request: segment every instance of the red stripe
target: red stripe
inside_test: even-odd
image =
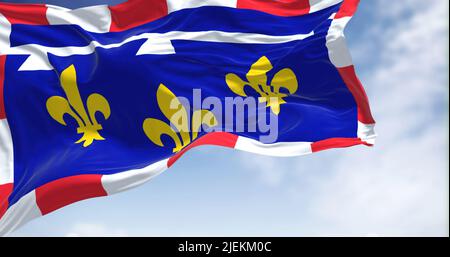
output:
[[[101,180],[102,175],[98,174],[93,175],[81,175],[62,178],[46,184],[36,189],[36,202],[43,215],[47,214],[72,203],[95,197],[106,196],[107,194],[102,185]]]
[[[360,0],[344,0],[344,1],[341,5],[340,9],[339,10],[336,14],[334,18],[335,19],[346,17],[350,17],[353,16],[356,11],[359,4]]]
[[[168,167],[172,166],[185,152],[195,147],[203,145],[213,145],[234,148],[238,138],[238,136],[236,135],[225,132],[214,132],[205,135],[193,142],[185,148],[169,159],[168,164],[167,162]]]
[[[362,85],[356,75],[355,70],[353,65],[341,68],[337,68],[344,82],[353,95],[355,99],[357,105],[358,111],[358,120],[365,124],[374,124],[375,122],[372,116],[370,109],[368,98]]]
[[[4,56],[0,56],[0,119],[5,119],[6,117],[5,105],[4,96],[4,87],[5,75],[5,71],[6,55],[2,55]]]
[[[8,200],[9,197],[12,192],[13,188],[13,184],[11,183],[6,184],[0,185],[0,220],[8,208],[9,203]]]
[[[333,138],[324,140],[312,143],[311,146],[312,152],[316,152],[333,148],[340,148],[349,147],[362,144],[369,146],[373,146],[372,145],[365,142],[358,138]]]
[[[282,16],[296,16],[305,14],[309,13],[310,7],[309,0],[277,0],[279,1],[271,0],[237,0],[237,8],[244,9],[248,9],[260,11],[275,15]]]
[[[46,17],[47,6],[43,4],[12,4],[0,3],[0,11],[8,20],[12,24],[17,24],[40,25],[49,25]]]
[[[132,1],[128,1],[119,5],[111,6],[109,8],[111,12],[111,17],[112,21],[110,29],[111,32],[115,32],[122,31],[153,21],[162,17],[168,15],[168,9],[167,5],[166,0],[136,0]]]

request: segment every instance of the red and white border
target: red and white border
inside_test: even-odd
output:
[[[224,132],[210,133],[198,139],[170,158],[158,162],[141,169],[125,171],[117,174],[109,175],[92,174],[67,177],[50,182],[30,192],[13,205],[9,207],[8,198],[13,189],[13,145],[4,105],[3,91],[6,56],[2,54],[2,49],[8,48],[11,25],[15,23],[40,25],[53,24],[76,24],[87,30],[100,33],[125,30],[160,18],[172,12],[183,9],[209,5],[249,9],[253,9],[281,16],[292,16],[315,12],[342,1],[338,0],[287,0],[283,2],[262,0],[206,0],[202,1],[192,0],[134,0],[115,6],[96,6],[73,10],[47,5],[21,5],[0,3],[0,169],[0,236],[9,233],[32,219],[49,213],[69,204],[86,199],[109,195],[140,185],[172,166],[184,153],[192,148],[203,145],[216,145],[261,154],[275,156],[296,156],[321,151],[326,149],[352,146],[362,144],[372,146],[376,135],[373,128],[375,123],[371,115],[367,97],[361,84],[356,75],[349,52],[346,46],[343,32],[346,25],[356,10],[359,0],[344,0],[339,11],[334,16],[327,38],[327,45],[331,62],[335,65],[343,80],[353,95],[358,107],[358,138],[333,138],[316,142],[284,142],[272,144],[263,144],[255,140]]]
[[[350,53],[345,40],[344,31],[346,26],[355,12],[359,3],[359,0],[345,0],[342,4],[339,10],[335,15],[329,29],[326,39],[326,47],[327,45],[330,60],[337,69],[347,87],[353,95],[357,105],[358,121],[357,137],[367,144],[374,144],[376,136],[374,129],[375,122],[372,116],[370,109],[368,98],[361,83],[357,77]]]
[[[341,0],[288,0],[280,1],[258,0],[146,0],[130,0],[127,2],[114,6],[100,5],[87,7],[76,9],[69,9],[53,5],[35,4],[14,4],[0,3],[0,12],[8,19],[11,24],[57,25],[66,24],[74,24],[79,26],[88,31],[99,33],[114,32],[126,30],[152,21],[168,15],[169,14],[184,9],[195,8],[205,6],[218,6],[241,9],[248,9],[260,11],[279,16],[296,16],[316,12],[343,1]]]

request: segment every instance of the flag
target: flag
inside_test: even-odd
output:
[[[109,195],[140,185],[173,165],[187,151],[200,145],[213,145],[273,156],[296,156],[333,148],[375,144],[374,123],[366,94],[358,78],[345,42],[344,29],[357,8],[358,0],[287,0],[281,1],[251,0],[133,0],[114,6],[99,5],[72,10],[56,6],[38,4],[28,5],[0,3],[0,234],[6,234],[28,221],[80,200]]]

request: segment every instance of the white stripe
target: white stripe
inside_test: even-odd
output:
[[[105,45],[93,40],[89,45],[80,47],[49,47],[36,44],[31,44],[12,47],[7,50],[7,54],[26,55],[31,55],[19,69],[20,71],[29,70],[54,70],[48,61],[46,54],[50,53],[57,56],[65,57],[73,55],[85,55],[92,54],[97,47],[107,49],[116,48],[133,41],[147,39],[138,51],[137,55],[154,54],[174,54],[175,50],[171,44],[171,40],[187,40],[209,42],[236,43],[241,44],[269,44],[284,43],[293,41],[302,40],[310,36],[314,35],[314,31],[307,34],[299,34],[283,36],[274,36],[261,34],[245,33],[239,33],[216,31],[186,32],[180,31],[173,31],[165,33],[145,33],[131,37],[119,43]]]
[[[19,71],[24,71],[43,70],[53,70],[53,68],[50,64],[48,58],[47,52],[43,52],[38,49],[32,50],[34,53],[29,56],[19,69]]]
[[[342,67],[346,67],[352,65],[352,59],[349,50],[348,50],[344,34],[344,30],[346,25],[352,17],[343,17],[345,18],[334,19],[331,24],[326,37],[326,47],[327,45],[330,60],[333,64],[335,66],[339,68]]]
[[[82,28],[90,32],[103,33],[109,32],[111,24],[111,14],[109,9],[107,5],[99,5],[76,9],[73,10],[51,5],[47,5],[48,8],[46,14],[47,19],[50,25],[62,25],[71,24],[78,25]]]
[[[0,55],[3,55],[6,50],[10,48],[10,41],[11,25],[7,19],[0,13]]]
[[[281,157],[287,157],[303,155],[312,153],[311,144],[310,142],[283,142],[271,144],[264,144],[258,141],[248,138],[239,136],[234,149],[265,155]]]
[[[24,196],[17,202],[8,209],[5,214],[0,221],[0,236],[5,235],[13,231],[23,225],[29,221],[38,217],[42,216],[41,212],[37,205],[36,201],[35,190],[29,193]]]
[[[162,172],[168,168],[167,165],[168,159],[165,159],[150,165],[145,168],[127,171],[110,175],[103,175],[101,179],[103,187],[109,196],[110,195],[116,193],[136,187],[144,183],[154,177],[158,175]]]
[[[375,140],[377,136],[374,129],[375,125],[376,124],[365,124],[358,121],[358,128],[357,132],[358,138],[359,138],[363,141],[373,145],[374,143],[375,145]]]
[[[0,122],[0,185],[6,184],[14,182],[14,171],[13,164],[14,166],[13,155],[13,144],[10,129],[8,123],[6,119],[1,119]]]
[[[310,36],[314,35],[314,31],[307,34],[300,34],[284,36],[274,36],[261,34],[245,33],[232,32],[212,31],[189,32],[177,31],[172,31],[167,33],[157,35],[155,39],[150,39],[145,42],[138,51],[137,55],[154,54],[173,54],[176,52],[171,43],[171,40],[186,40],[206,42],[231,43],[242,44],[271,44],[284,43],[298,40],[302,40]]]
[[[310,13],[316,12],[322,10],[338,3],[342,2],[342,0],[309,0],[310,6]]]
[[[179,10],[204,6],[219,6],[236,8],[237,4],[237,0],[167,0],[168,12],[171,13]]]

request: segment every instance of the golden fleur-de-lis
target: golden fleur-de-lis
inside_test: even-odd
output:
[[[78,89],[76,70],[73,64],[62,72],[60,78],[60,82],[66,97],[66,98],[59,96],[52,96],[47,100],[46,105],[48,112],[52,118],[62,125],[67,126],[66,122],[64,120],[64,115],[68,115],[75,119],[78,124],[77,133],[83,135],[76,143],[83,143],[83,147],[86,147],[92,144],[94,140],[106,140],[97,132],[103,128],[98,122],[95,116],[97,112],[102,113],[105,119],[108,119],[110,115],[110,107],[108,102],[102,95],[95,93],[88,96],[86,103],[86,107],[84,105]]]
[[[157,103],[162,113],[169,121],[169,123],[164,122],[158,119],[150,118],[145,119],[143,123],[143,129],[148,138],[156,145],[163,147],[164,145],[160,137],[164,135],[171,137],[175,145],[172,152],[177,152],[184,148],[192,141],[196,139],[203,123],[204,124],[210,127],[216,126],[218,123],[217,119],[212,112],[205,110],[197,110],[193,112],[192,119],[190,122],[188,118],[189,116],[186,109],[175,95],[165,85],[160,84],[157,91]],[[176,128],[174,129],[169,124],[172,124]]]
[[[248,97],[244,90],[246,86],[250,87],[260,95],[259,102],[266,102],[268,108],[269,106],[274,114],[278,115],[280,111],[280,105],[286,103],[283,98],[296,92],[298,88],[298,82],[295,74],[290,68],[284,68],[276,73],[270,83],[268,83],[267,73],[273,69],[273,67],[270,61],[266,56],[263,56],[253,64],[246,75],[247,80],[243,80],[237,75],[233,73],[228,73],[226,76],[226,83],[233,92],[241,96]],[[284,88],[283,92],[279,91]]]

